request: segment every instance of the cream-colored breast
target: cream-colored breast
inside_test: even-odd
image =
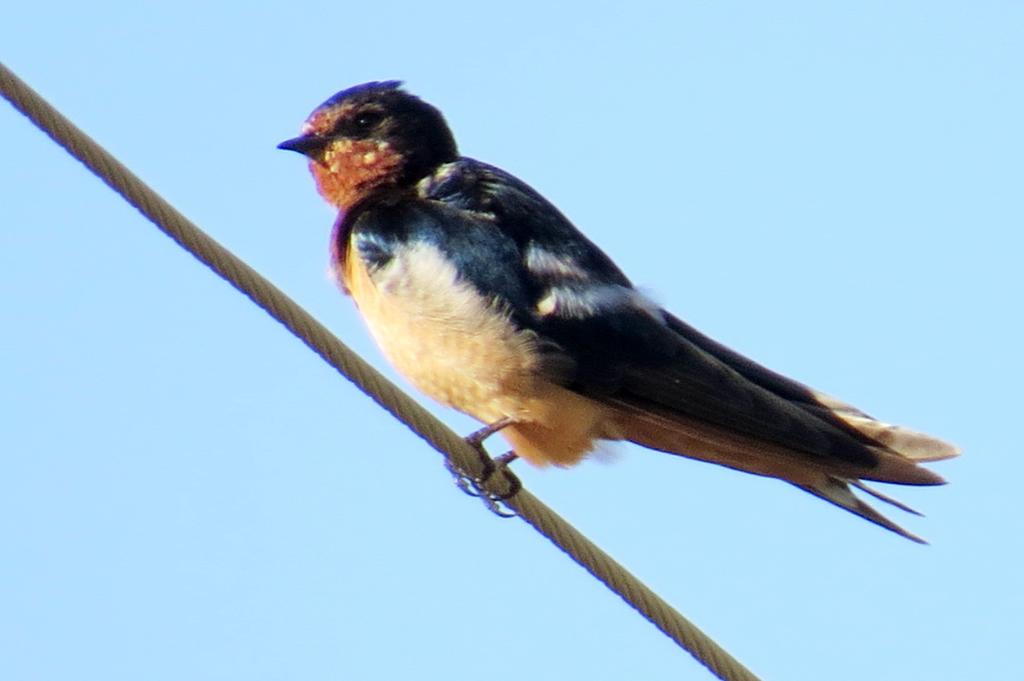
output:
[[[500,306],[484,298],[468,283],[460,280],[453,266],[436,248],[422,242],[399,250],[387,264],[370,273],[356,251],[350,251],[347,260],[346,284],[371,332],[389,361],[418,388],[440,402],[454,407],[485,421],[492,421],[515,412],[517,404],[506,404],[508,396],[529,393],[535,382],[539,360],[533,333],[516,329]]]
[[[533,332],[516,328],[500,305],[481,296],[471,284],[461,279],[452,265],[437,248],[421,242],[400,249],[385,266],[370,272],[355,250],[350,250],[345,262],[344,282],[381,350],[398,371],[431,397],[489,424],[509,415],[521,422],[503,431],[520,455],[538,464],[570,465],[591,450],[594,438],[615,436],[605,432],[605,408],[549,382],[541,374],[537,338]]]

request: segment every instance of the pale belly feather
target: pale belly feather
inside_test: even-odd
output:
[[[516,328],[502,309],[481,296],[472,285],[459,279],[454,269],[436,248],[420,243],[398,252],[388,263],[370,274],[356,252],[347,254],[344,281],[379,347],[394,367],[424,393],[483,422],[492,423],[507,416],[517,421],[502,431],[517,453],[535,464],[572,465],[592,450],[595,439],[618,438],[606,407],[547,381],[540,371],[541,363],[535,333]]]

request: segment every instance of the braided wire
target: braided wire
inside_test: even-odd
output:
[[[30,120],[178,244],[258,305],[367,395],[432,446],[469,477],[480,477],[484,468],[475,449],[368,364],[279,289],[191,222],[111,155],[44,100],[0,62],[0,93]],[[721,679],[728,681],[758,681],[757,677],[676,610],[524,488],[504,502],[521,517]],[[500,496],[509,490],[509,481],[494,475],[486,485],[487,491]]]

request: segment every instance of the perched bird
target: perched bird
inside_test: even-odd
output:
[[[585,457],[600,440],[626,440],[654,449],[783,480],[913,540],[920,541],[852,494],[850,484],[905,510],[911,509],[863,485],[863,480],[912,485],[941,485],[943,478],[917,464],[956,456],[956,447],[930,436],[881,422],[852,407],[769,370],[706,337],[641,294],[609,258],[538,192],[501,169],[459,155],[453,135],[439,110],[403,90],[397,81],[367,83],[339,92],[312,111],[299,136],[278,146],[307,156],[320,194],[340,211],[332,237],[332,264],[342,287],[352,297],[380,348],[395,368],[427,395],[500,430],[518,455],[535,465],[571,466]]]

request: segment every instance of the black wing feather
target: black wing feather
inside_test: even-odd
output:
[[[421,186],[421,195],[463,215],[458,221],[447,214],[443,218],[458,231],[468,224],[485,225],[506,234],[504,257],[518,257],[516,271],[523,281],[519,287],[496,286],[479,276],[476,283],[486,295],[505,297],[514,289],[517,299],[508,299],[511,308],[519,311],[517,321],[559,347],[572,360],[575,370],[558,379],[574,390],[598,399],[638,406],[654,406],[807,454],[866,468],[877,464],[877,458],[861,439],[840,424],[826,421],[808,407],[815,403],[812,391],[763,367],[718,344],[669,314],[638,305],[624,304],[586,316],[536,313],[536,304],[549,288],[558,285],[557,273],[531,271],[525,253],[535,246],[576,265],[572,278],[582,270],[588,274],[586,281],[561,282],[575,285],[632,287],[630,282],[598,247],[584,237],[553,205],[520,180],[496,168],[464,158]],[[472,263],[464,263],[463,272],[473,272]],[[514,244],[515,256],[507,251]]]

